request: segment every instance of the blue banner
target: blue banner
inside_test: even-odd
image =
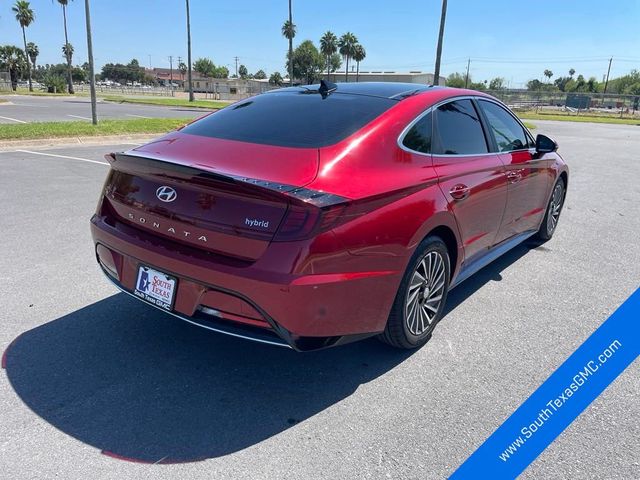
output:
[[[449,478],[456,480],[477,478],[508,479],[516,478],[583,410],[640,355],[640,289],[638,289],[504,422]]]

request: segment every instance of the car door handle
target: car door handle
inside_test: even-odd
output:
[[[461,200],[469,196],[470,192],[470,188],[463,184],[455,184],[449,191],[449,192],[453,199],[457,200]]]
[[[512,170],[507,173],[507,178],[510,183],[515,183],[519,182],[522,178],[522,170]]]

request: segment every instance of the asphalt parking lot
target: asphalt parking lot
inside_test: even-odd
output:
[[[555,237],[544,246],[520,245],[451,292],[447,314],[424,349],[401,353],[372,340],[324,351],[303,354],[217,335],[181,322],[117,292],[103,277],[95,264],[88,226],[108,167],[100,164],[105,152],[126,149],[132,145],[79,146],[0,153],[0,292],[4,304],[0,312],[0,347],[5,353],[0,383],[0,469],[4,478],[196,478],[443,478],[451,474],[640,284],[640,161],[640,127],[536,121],[539,132],[555,137],[571,169],[567,201]],[[637,359],[525,472],[522,478],[640,479],[640,364]]]
[[[0,124],[15,124],[35,122],[91,120],[91,108],[90,99],[86,97],[48,97],[8,95],[0,97],[8,102],[0,102]],[[169,118],[195,118],[205,114],[208,110],[200,108],[174,107],[122,103],[116,103],[100,101],[98,105],[98,119]]]

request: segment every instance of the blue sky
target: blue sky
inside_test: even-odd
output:
[[[623,74],[634,68],[640,69],[640,0],[624,0],[615,2],[539,0],[535,2],[496,0],[475,1],[449,0],[443,55],[442,74],[465,70],[467,58],[471,58],[471,73],[474,80],[483,80],[502,75],[512,87],[519,87],[532,78],[540,78],[544,69],[549,67],[556,75],[564,75],[572,67],[587,77],[594,75],[600,80],[606,71],[608,58],[613,55],[612,77]],[[293,0],[294,22],[299,29],[294,44],[310,38],[315,43],[328,28],[338,35],[347,31],[354,32],[367,51],[367,57],[361,65],[361,70],[418,71],[432,72],[441,4],[439,0],[404,0],[400,1],[364,0]],[[287,43],[280,33],[280,28],[287,15],[287,0],[245,0],[239,1],[191,0],[193,57],[207,56],[233,71],[235,55],[253,72],[261,68],[270,73],[276,70],[283,72]],[[91,0],[92,23],[94,34],[94,54],[97,66],[109,62],[127,62],[133,57],[148,67],[150,55],[153,66],[169,67],[168,55],[186,57],[185,1],[179,0]],[[64,42],[61,10],[57,3],[50,0],[31,0],[37,21],[27,30],[28,40],[38,44],[41,52],[38,63],[63,62],[61,47]],[[86,47],[83,0],[70,1],[68,10],[70,41],[75,47],[74,64],[86,61]],[[1,0],[0,5],[0,44],[22,45],[21,33],[10,9],[13,1]]]

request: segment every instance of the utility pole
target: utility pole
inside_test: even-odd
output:
[[[237,56],[234,57],[235,61],[235,75],[237,79],[238,77],[238,67],[239,57]]]
[[[610,71],[613,57],[611,57],[609,61],[608,68],[606,76],[605,84],[603,94],[606,94],[608,85]]]
[[[89,0],[85,0],[85,17],[86,23],[87,45],[89,69],[89,79],[91,100],[92,118],[92,124],[96,126],[98,122],[97,115],[97,106],[95,84],[94,62],[92,46],[92,38],[90,18],[90,13]]]
[[[447,0],[442,0],[442,7],[440,25],[437,46],[436,59],[434,73],[434,78],[433,85],[439,85],[440,69],[442,49],[444,31],[446,16],[447,4]]]
[[[465,88],[469,87],[468,86],[469,75],[470,61],[470,57],[468,60],[466,72],[465,81]]]
[[[293,49],[292,42],[293,40],[291,36],[288,40],[289,46],[289,77],[290,83],[289,81],[290,86],[293,85]],[[292,14],[292,2],[293,1],[289,0],[288,5],[288,16],[289,26],[293,29]]]
[[[169,59],[170,67],[170,87],[172,95],[173,97],[173,56],[171,55],[167,58]]]
[[[191,47],[191,40],[190,23],[189,0],[186,0],[186,10],[187,24],[188,62],[188,72],[189,94],[189,101],[192,102],[194,101],[194,97],[192,81],[192,70]]]
[[[151,54],[148,54],[149,62],[149,69],[152,69],[152,62],[151,58],[152,58]]]

